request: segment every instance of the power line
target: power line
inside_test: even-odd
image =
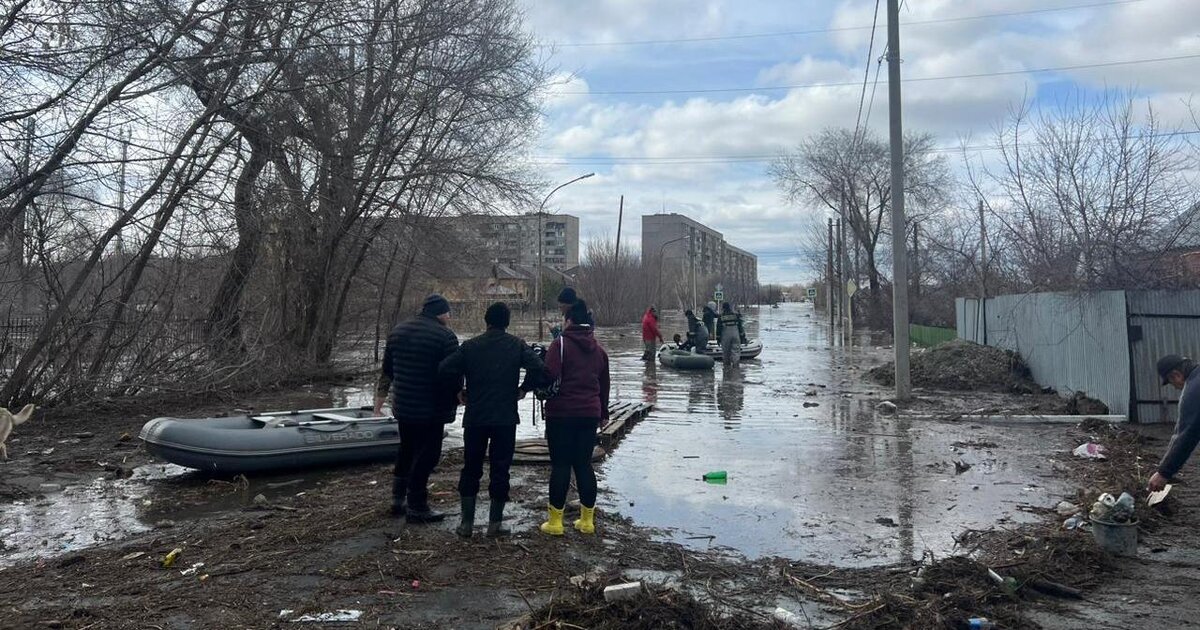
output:
[[[698,43],[801,36],[873,29],[872,26],[859,26],[837,27],[792,31],[786,31],[703,37],[605,42],[548,42],[537,45],[544,48],[577,48],[610,47]],[[964,22],[969,21],[1061,12],[1092,8],[1108,7],[1140,3],[1147,0],[1114,0],[1116,1],[1096,2],[1056,7],[945,18],[904,22],[904,27]]]
[[[901,83],[914,83],[935,81],[984,78],[1111,67],[1189,60],[1200,58],[1200,54],[1085,64],[1006,71],[925,77],[903,78]],[[598,91],[567,91],[557,93],[563,95],[655,95],[752,92],[859,86],[858,81],[852,82],[837,82],[734,88],[706,88],[667,90],[620,90]]]
[[[783,156],[783,152],[775,154],[753,154],[730,156],[668,156],[654,157],[632,156],[539,156],[533,158],[533,163],[555,165],[649,165],[727,164],[771,162]],[[968,145],[955,147],[933,147],[920,152],[925,154],[996,151],[1013,147],[1013,145]],[[1162,138],[1171,138],[1198,135],[1200,130],[1188,130],[1130,136],[1130,140],[1142,140]],[[1017,143],[1016,148],[1031,148],[1045,146],[1046,142]],[[1096,140],[1114,140],[1114,137],[1103,137]]]
[[[856,119],[854,134],[854,138],[857,140],[862,120],[863,106],[865,101],[867,85],[870,74],[870,65],[873,54],[873,47],[875,36],[880,3],[880,0],[876,0],[871,33],[869,42],[866,67],[864,71],[864,75]]]

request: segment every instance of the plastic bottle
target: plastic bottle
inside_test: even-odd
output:
[[[727,479],[727,472],[723,470],[719,470],[706,473],[702,476],[705,481],[723,480]]]
[[[979,617],[981,618],[972,618],[968,620],[968,628],[971,630],[995,630],[997,627],[995,623],[985,618]]]

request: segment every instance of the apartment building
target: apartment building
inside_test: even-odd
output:
[[[723,234],[686,216],[677,213],[650,214],[642,216],[642,259],[646,264],[657,266],[665,272],[692,274],[693,270],[700,283],[722,283],[732,298],[744,302],[752,299],[757,288],[757,256],[726,242]],[[698,293],[708,295],[711,288],[703,286]]]
[[[578,266],[580,254],[579,218],[573,215],[561,214],[543,214],[529,213],[515,216],[503,215],[467,215],[453,218],[455,225],[465,238],[477,240],[483,253],[493,262],[511,265],[537,265],[539,253],[539,237],[542,245],[541,256],[544,264],[561,270]]]

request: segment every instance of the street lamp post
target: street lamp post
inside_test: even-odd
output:
[[[666,241],[660,245],[658,256],[658,270],[655,295],[655,301],[661,300],[661,278],[662,272],[664,251],[667,245],[685,240],[691,238],[687,235]]]
[[[542,275],[544,242],[543,213],[544,208],[550,197],[560,189],[579,181],[594,176],[595,172],[590,172],[559,185],[549,192],[539,206],[537,222],[538,228],[537,233],[538,251],[536,275],[535,294],[536,311],[538,319],[538,338],[539,342],[544,340],[544,316],[543,301],[541,293],[542,287]]]

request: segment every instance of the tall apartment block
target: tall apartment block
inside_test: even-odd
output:
[[[642,264],[661,268],[666,273],[690,273],[694,264],[696,276],[703,280],[712,279],[725,285],[728,293],[735,290],[740,293],[733,299],[748,301],[754,298],[757,290],[757,256],[728,243],[720,232],[680,214],[668,213],[642,216]],[[707,287],[700,293],[709,294]]]

